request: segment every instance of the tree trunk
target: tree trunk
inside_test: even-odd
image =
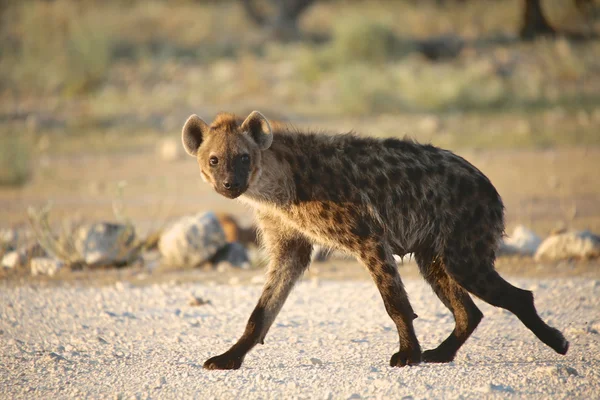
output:
[[[245,11],[250,18],[258,25],[266,29],[271,38],[284,41],[295,40],[300,37],[298,25],[298,21],[302,13],[312,5],[315,0],[271,0],[275,9],[275,15],[270,17],[260,12],[255,5],[253,0],[241,0]]]
[[[524,8],[523,17],[523,21],[520,30],[520,35],[523,40],[531,40],[538,36],[545,35],[554,35],[556,32],[548,22],[544,15],[541,7],[540,0],[522,0]]]

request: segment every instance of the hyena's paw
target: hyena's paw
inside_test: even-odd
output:
[[[569,348],[569,343],[560,331],[554,328],[550,327],[548,333],[544,337],[540,337],[546,344],[552,348],[558,353],[562,355],[566,354]]]
[[[416,350],[402,350],[396,353],[391,357],[390,362],[390,366],[395,367],[402,367],[408,365],[415,365],[421,363],[421,353],[420,348]]]
[[[243,358],[229,354],[230,353],[224,353],[224,354],[213,357],[209,359],[204,363],[203,368],[211,370],[219,369],[220,370],[239,369],[242,363]]]
[[[450,362],[454,360],[455,353],[439,347],[434,349],[423,351],[422,358],[423,362],[430,363],[446,363]]]

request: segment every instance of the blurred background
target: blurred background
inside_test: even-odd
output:
[[[219,110],[244,115],[257,108],[268,117],[291,122],[299,127],[339,132],[351,130],[381,137],[411,137],[459,152],[489,176],[506,202],[508,229],[522,223],[540,235],[567,228],[600,231],[600,1],[588,0],[443,0],[432,1],[238,0],[207,1],[201,0],[149,1],[127,0],[0,0],[0,229],[29,228],[28,207],[41,208],[50,204],[50,226],[62,225],[67,221],[97,221],[126,216],[144,236],[158,231],[174,218],[204,210],[229,213],[247,226],[252,220],[250,212],[235,202],[223,199],[201,182],[195,161],[182,153],[179,131],[191,112],[210,121]]]

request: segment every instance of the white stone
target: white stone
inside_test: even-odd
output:
[[[157,149],[158,154],[162,160],[170,162],[172,161],[176,161],[183,158],[185,154],[184,149],[179,139],[171,138],[166,138],[159,142]]]
[[[512,234],[504,240],[500,247],[501,253],[508,254],[516,254],[529,256],[533,256],[542,242],[541,238],[532,231],[522,225],[518,225],[514,230]]]
[[[2,267],[11,269],[16,268],[24,264],[25,260],[21,253],[16,251],[12,251],[5,253],[2,259]]]
[[[211,259],[227,244],[225,234],[219,221],[213,212],[207,212],[181,218],[164,231],[159,240],[158,247],[163,263],[173,266],[184,266],[193,267],[203,263]]]
[[[574,259],[592,259],[600,256],[600,237],[587,231],[581,232],[568,232],[548,237],[541,244],[535,254],[535,261],[552,261]]]
[[[33,276],[42,275],[52,276],[56,274],[64,265],[61,261],[50,258],[44,257],[35,257],[30,260],[31,273]]]
[[[217,266],[217,268],[222,264],[228,265],[234,267],[245,269],[250,268],[250,261],[248,253],[245,247],[241,243],[237,242],[233,242],[225,245],[216,255],[212,260],[213,264]]]
[[[136,237],[134,228],[130,225],[102,222],[80,227],[75,233],[74,246],[80,261],[89,266],[104,266],[129,263],[138,253],[136,246]]]
[[[17,244],[19,237],[17,230],[13,229],[3,229],[1,230],[0,231],[0,247],[5,248],[15,248]]]

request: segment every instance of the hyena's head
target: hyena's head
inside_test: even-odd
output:
[[[258,178],[261,172],[261,152],[269,148],[272,142],[273,137],[270,125],[266,118],[258,111],[254,111],[243,121],[231,114],[219,114],[210,126],[196,115],[190,116],[183,127],[182,136],[183,145],[187,153],[197,158],[203,180],[210,183],[218,193],[228,198],[233,199],[243,194]]]

